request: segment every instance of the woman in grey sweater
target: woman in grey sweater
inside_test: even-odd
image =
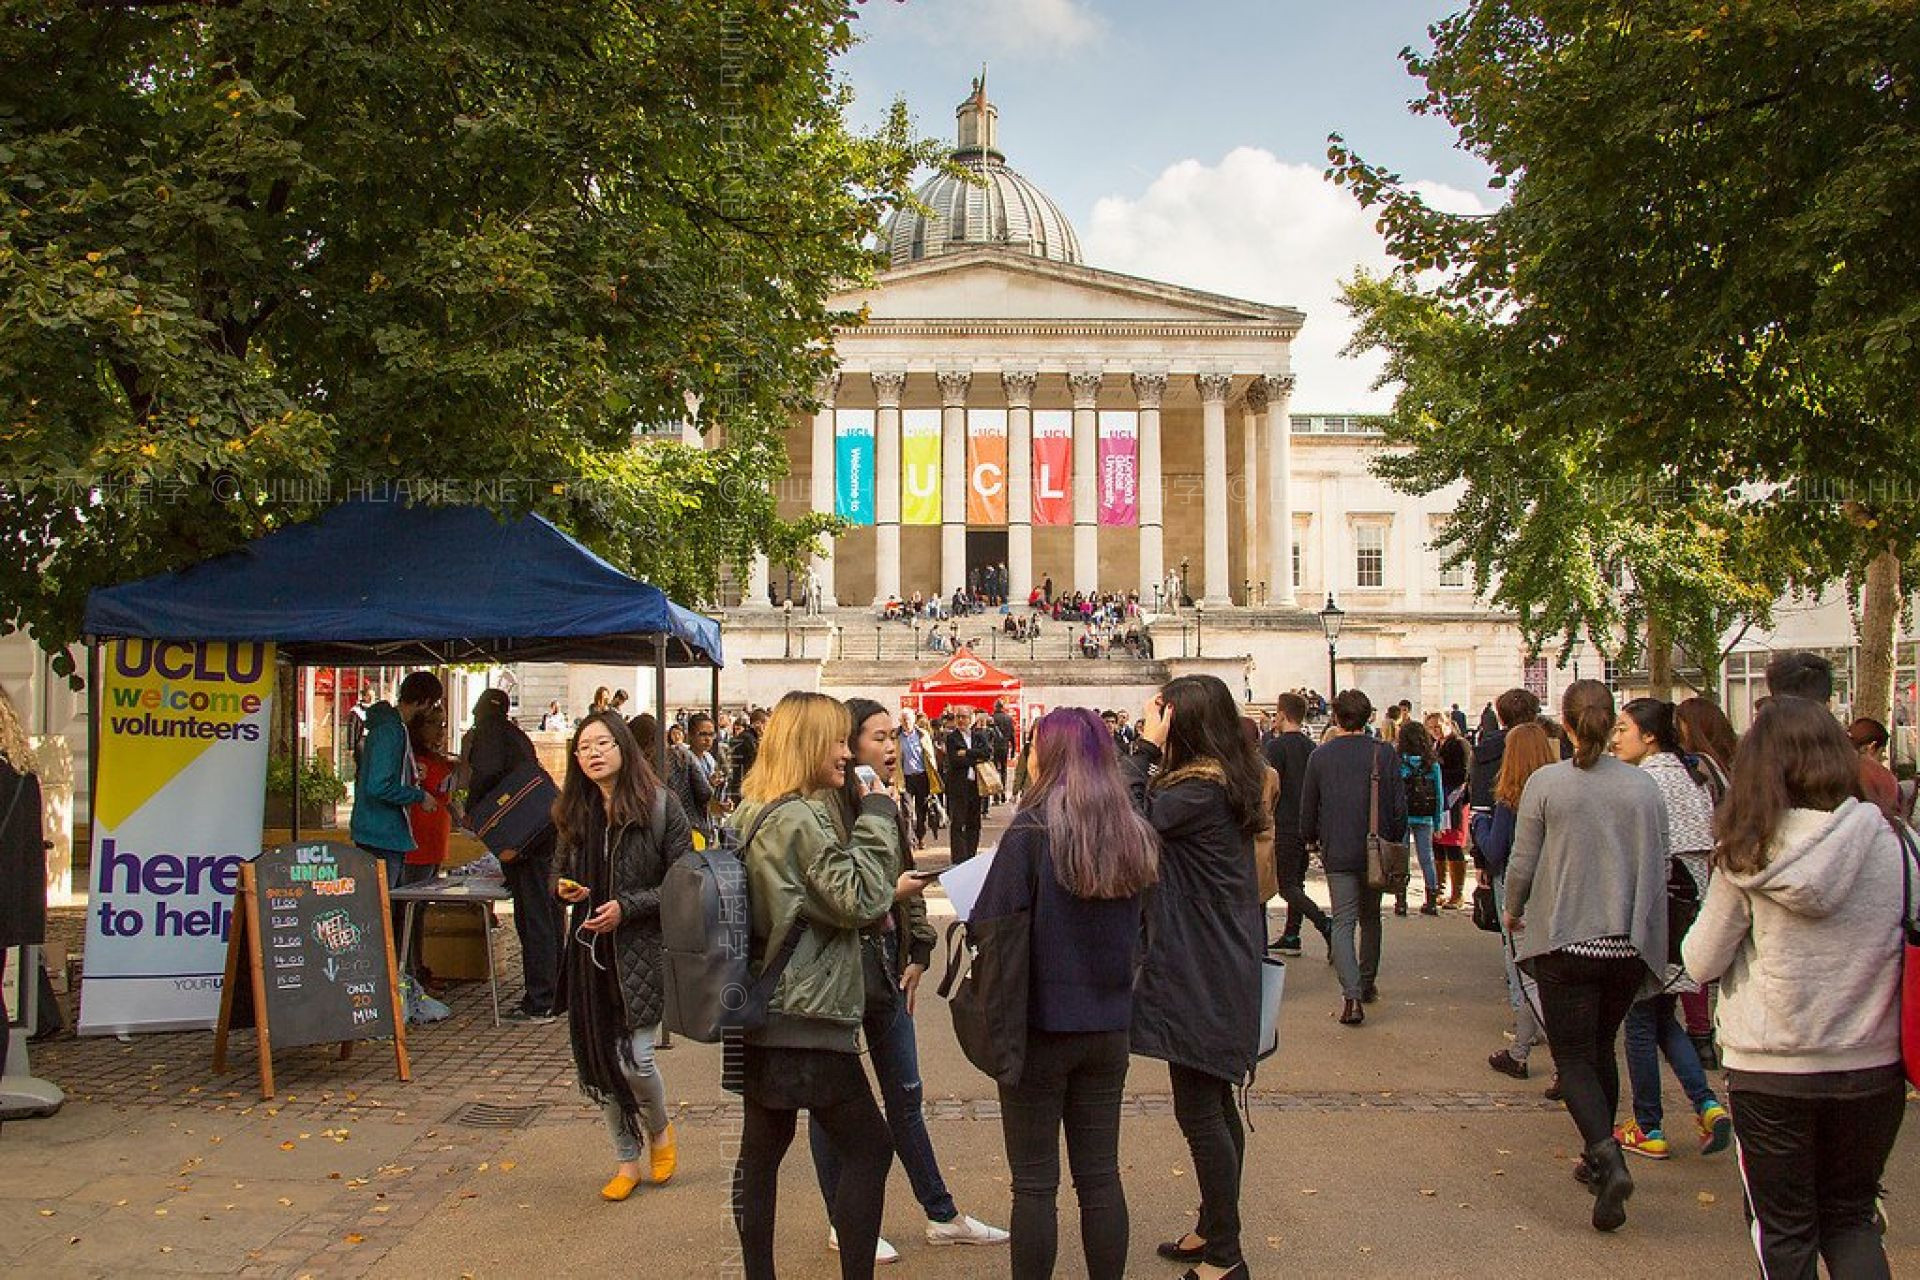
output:
[[[1507,878],[1507,912],[1520,966],[1535,978],[1565,1105],[1580,1131],[1586,1150],[1576,1175],[1596,1196],[1591,1222],[1608,1232],[1622,1226],[1633,1183],[1612,1130],[1620,1096],[1615,1044],[1622,1021],[1641,988],[1654,986],[1667,957],[1666,898],[1667,835],[1659,788],[1643,771],[1606,754],[1616,715],[1611,692],[1599,682],[1584,679],[1569,686],[1561,701],[1562,720],[1576,748],[1572,759],[1540,769],[1529,778],[1521,796]]]

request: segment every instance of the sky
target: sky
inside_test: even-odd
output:
[[[1293,346],[1294,412],[1376,411],[1391,405],[1391,389],[1373,389],[1380,361],[1341,356],[1353,327],[1338,299],[1339,283],[1363,266],[1381,271],[1389,264],[1371,216],[1325,178],[1327,135],[1340,132],[1362,157],[1399,173],[1449,209],[1493,208],[1483,164],[1457,148],[1445,122],[1412,115],[1406,105],[1421,89],[1398,58],[1402,47],[1425,45],[1428,24],[1462,7],[1465,0],[911,0],[866,0],[856,15],[863,41],[840,65],[855,94],[854,123],[878,123],[895,98],[905,98],[920,133],[951,141],[955,110],[985,62],[1007,162],[1049,194],[1076,228],[1088,265],[1303,310],[1308,318]]]

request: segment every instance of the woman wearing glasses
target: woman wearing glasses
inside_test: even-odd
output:
[[[643,1124],[651,1181],[664,1184],[676,1169],[676,1152],[663,1083],[653,1056],[663,1012],[659,888],[672,862],[691,851],[690,823],[648,765],[623,718],[615,711],[590,713],[576,728],[564,781],[553,814],[558,834],[558,896],[572,907],[561,978],[577,1075],[583,1092],[602,1107],[620,1166],[600,1194],[609,1201],[625,1200],[643,1179],[640,1164]]]

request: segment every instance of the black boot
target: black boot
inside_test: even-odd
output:
[[[1586,1150],[1587,1163],[1592,1172],[1592,1186],[1596,1198],[1591,1219],[1595,1229],[1609,1232],[1617,1229],[1626,1222],[1625,1204],[1633,1192],[1633,1182],[1618,1142],[1611,1137],[1590,1145]]]

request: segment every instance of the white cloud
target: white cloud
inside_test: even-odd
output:
[[[1293,366],[1299,381],[1292,401],[1297,411],[1382,410],[1390,406],[1391,393],[1370,389],[1382,363],[1376,358],[1358,360],[1340,356],[1354,328],[1339,299],[1339,284],[1363,267],[1382,272],[1390,263],[1373,219],[1345,190],[1327,182],[1318,167],[1285,163],[1263,149],[1241,147],[1213,166],[1189,159],[1167,168],[1138,197],[1112,196],[1098,201],[1082,237],[1088,264],[1248,299],[1292,306],[1306,312],[1306,321],[1293,345]],[[1414,188],[1440,208],[1466,213],[1490,207],[1472,192],[1420,182]]]

